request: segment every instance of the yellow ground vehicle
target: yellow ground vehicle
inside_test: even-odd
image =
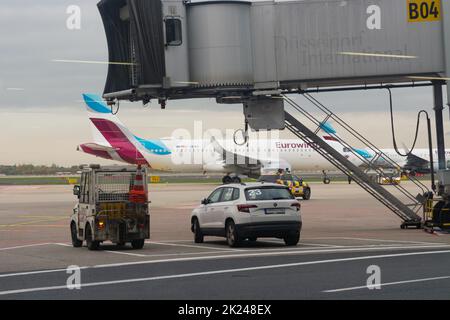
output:
[[[378,183],[381,185],[397,185],[401,183],[401,177],[389,176],[387,177],[377,176],[378,180]]]
[[[309,185],[301,178],[295,175],[291,174],[275,174],[273,175],[262,175],[259,180],[264,182],[268,182],[282,184],[287,186],[290,190],[293,195],[297,198],[302,198],[305,200],[309,200],[311,197],[311,189]]]

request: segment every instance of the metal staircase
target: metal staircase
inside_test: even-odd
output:
[[[354,181],[375,198],[387,207],[395,214],[403,220],[402,228],[406,228],[410,226],[420,228],[422,223],[421,218],[425,201],[423,195],[430,190],[422,183],[413,177],[408,178],[418,190],[418,195],[414,196],[411,192],[399,184],[392,186],[400,196],[398,196],[372,179],[364,170],[372,170],[382,177],[387,177],[386,173],[379,167],[379,161],[396,168],[400,168],[397,164],[379,149],[322,104],[316,99],[309,94],[303,94],[304,97],[323,114],[323,119],[319,120],[289,97],[283,96],[287,103],[315,126],[317,126],[317,130],[314,132],[307,127],[288,112],[285,112],[285,116],[286,128],[309,145],[316,151],[345,174],[351,176]],[[317,135],[317,133],[328,120],[333,120],[333,124],[337,125],[351,135],[352,140],[356,140],[375,155],[369,159],[365,157],[342,138],[334,133],[327,133],[331,136],[361,160],[364,165],[365,169],[362,169],[354,164],[338,151]]]

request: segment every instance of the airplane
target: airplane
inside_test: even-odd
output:
[[[408,154],[407,156],[403,156],[397,153],[396,149],[379,149],[390,159],[397,164],[400,169],[413,175],[417,173],[422,174],[427,174],[431,172],[430,163],[430,156],[429,149],[415,149],[412,154],[406,149],[404,154]],[[358,153],[367,160],[373,159],[376,153],[370,150],[358,149]],[[374,162],[375,166],[386,168],[397,169],[387,165],[386,161],[381,157],[376,161]],[[437,149],[433,149],[433,168],[434,172],[437,172],[439,167],[437,159],[438,159]],[[450,149],[446,149],[445,152],[446,159],[450,159]],[[449,167],[449,163],[447,163],[446,167]]]
[[[319,154],[308,144],[301,141],[292,139],[266,140],[259,139],[255,142],[250,140],[245,146],[239,146],[233,142],[217,139],[213,137],[209,140],[193,140],[170,138],[155,139],[147,140],[134,135],[111,111],[102,98],[94,94],[83,94],[83,98],[86,105],[94,139],[93,142],[79,145],[76,150],[102,158],[137,165],[145,165],[152,169],[164,171],[213,173],[224,173],[223,183],[241,183],[239,175],[245,175],[254,178],[259,178],[263,174],[280,170],[286,171],[335,170],[337,169]],[[344,147],[334,138],[330,134],[335,132],[330,123],[324,123],[320,131],[324,140],[348,159],[353,162],[359,161],[358,157],[352,152]]]

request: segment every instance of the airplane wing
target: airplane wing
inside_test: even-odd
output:
[[[429,166],[429,161],[413,154],[409,154],[411,155],[408,155],[407,160],[405,167],[408,168],[428,168]]]
[[[286,170],[291,170],[291,165],[287,162],[282,159],[278,158],[274,159],[265,159],[242,155],[226,150],[216,139],[212,138],[211,142],[215,152],[220,154],[222,160],[218,164],[222,166],[226,171],[239,173],[248,175],[249,177],[253,177],[257,178],[264,172],[270,172],[281,169]]]
[[[211,141],[214,151],[222,155],[223,163],[224,168],[230,170],[231,172],[240,171],[249,171],[261,169],[262,163],[259,159],[244,156],[227,150],[212,136]]]

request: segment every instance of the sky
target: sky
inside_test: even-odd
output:
[[[90,141],[90,131],[81,93],[102,93],[106,77],[107,66],[100,64],[78,64],[60,63],[52,61],[57,59],[107,61],[108,55],[103,26],[96,6],[97,0],[1,0],[0,5],[0,114],[0,164],[21,164],[25,163],[70,165],[102,161],[76,151],[76,145]],[[230,128],[238,129],[243,127],[242,105],[217,105],[213,99],[198,99],[194,100],[169,101],[167,110],[162,110],[154,103],[144,109],[141,103],[123,103],[118,116],[135,134],[147,138],[169,137],[176,128],[192,130],[195,121],[202,121],[204,129],[215,128],[222,130]],[[392,148],[392,136],[390,130],[388,96],[385,90],[319,94],[315,96],[378,146],[384,148]],[[397,140],[409,146],[413,138],[418,110],[425,109],[432,115],[433,96],[431,88],[412,88],[394,90],[394,106],[396,118]],[[81,7],[81,30],[69,30],[66,25],[67,15],[66,10],[71,4]],[[449,109],[445,108],[444,117],[447,141],[450,137]],[[426,138],[422,128],[418,146],[426,147]],[[284,138],[294,138],[284,131],[280,136]],[[296,97],[298,102],[305,104],[301,97]]]

